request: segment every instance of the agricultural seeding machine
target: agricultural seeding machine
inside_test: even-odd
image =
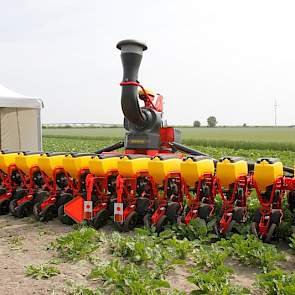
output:
[[[165,127],[162,120],[163,108],[163,97],[144,88],[138,81],[138,73],[143,53],[147,48],[146,44],[133,40],[125,40],[118,43],[117,47],[121,52],[121,58],[123,66],[123,74],[121,104],[124,117],[124,126],[127,131],[123,141],[90,154],[80,153],[55,153],[16,151],[1,151],[0,156],[0,210],[1,214],[10,213],[16,217],[23,217],[32,214],[40,221],[46,221],[56,217],[66,224],[86,222],[96,228],[101,228],[112,217],[116,226],[123,231],[131,230],[139,224],[155,228],[158,233],[168,224],[175,223],[189,224],[193,219],[199,218],[209,221],[213,215],[217,215],[216,230],[220,236],[226,236],[232,231],[234,224],[246,222],[248,218],[248,202],[251,192],[255,191],[260,204],[255,213],[251,225],[252,232],[267,242],[271,240],[284,216],[282,205],[283,199],[287,195],[287,204],[292,212],[295,208],[295,184],[294,169],[283,166],[278,159],[262,158],[253,163],[237,157],[226,157],[216,160],[198,151],[191,149],[180,144],[180,131],[171,127]],[[217,210],[216,196],[221,196],[222,207]]]

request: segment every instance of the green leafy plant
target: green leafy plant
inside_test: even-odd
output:
[[[59,257],[65,259],[63,260],[72,261],[87,258],[89,258],[91,253],[93,253],[100,245],[103,239],[103,235],[94,229],[89,227],[83,227],[77,230],[76,230],[56,239],[56,241],[52,243],[52,247],[58,251]]]
[[[162,279],[158,279],[152,276],[152,273],[145,268],[139,266],[133,263],[130,263],[126,265],[121,264],[119,260],[115,259],[109,263],[99,265],[92,270],[90,274],[90,279],[101,279],[104,284],[104,292],[108,294],[121,294],[144,295],[150,295],[163,294],[161,289],[170,288],[169,282]]]
[[[48,279],[51,277],[58,275],[60,272],[56,267],[45,264],[41,264],[39,265],[30,265],[26,266],[25,274],[28,276],[32,277],[32,278],[40,280],[41,279]]]
[[[230,295],[237,294],[250,294],[250,291],[248,289],[233,285],[230,281],[229,278],[232,273],[232,269],[229,268],[223,265],[220,265],[215,268],[207,271],[202,271],[198,269],[193,270],[192,275],[187,278],[192,283],[196,285],[198,289],[190,293],[193,294],[222,294],[226,295],[226,294]]]
[[[216,244],[220,247],[230,255],[245,264],[252,265],[266,269],[266,270],[273,269],[278,261],[284,260],[284,255],[278,251],[274,245],[267,244],[258,239],[254,235],[249,235],[245,239],[242,235],[235,234],[228,240],[223,239]]]
[[[113,255],[124,258],[139,265],[143,264],[152,271],[155,277],[163,277],[169,270],[173,268],[173,265],[183,263],[188,253],[192,247],[191,242],[184,240],[178,240],[172,235],[173,231],[165,231],[158,236],[144,229],[145,230],[137,230],[134,236],[124,236],[117,233],[113,233],[108,240],[108,244]]]
[[[230,276],[233,272],[232,268],[224,266],[224,262],[228,255],[227,251],[223,251],[217,244],[213,244],[209,245],[202,245],[195,249],[193,253],[194,260],[195,266],[191,270],[192,274],[186,279],[197,286],[197,290],[193,290],[192,294],[249,294],[249,290],[242,288],[238,286],[234,286],[230,281]]]
[[[183,239],[186,238],[191,241],[198,239],[202,241],[207,241],[212,237],[216,237],[211,234],[210,236],[211,231],[212,232],[215,221],[210,222],[206,224],[205,220],[198,218],[197,219],[193,219],[189,224],[183,224],[183,223],[175,225],[172,228],[176,235],[179,239]]]
[[[196,264],[197,267],[203,269],[214,269],[220,266],[223,266],[225,260],[228,256],[228,255],[227,251],[222,251],[214,244],[212,244],[208,246],[202,246],[194,251],[194,260]]]
[[[285,272],[280,269],[277,269],[270,272],[258,275],[256,285],[260,288],[264,290],[266,294],[271,295],[276,295],[295,294],[295,273],[293,272]]]
[[[295,234],[292,234],[290,238],[290,244],[289,242],[290,249],[291,247],[294,251],[295,249]]]

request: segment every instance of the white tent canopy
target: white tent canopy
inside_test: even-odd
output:
[[[41,128],[40,111],[43,106],[42,100],[22,95],[8,89],[0,84],[0,146],[2,150],[6,149],[11,150],[24,150],[39,151],[42,147]]]

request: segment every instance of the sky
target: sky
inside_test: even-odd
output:
[[[25,95],[38,97],[43,99],[45,107],[42,112],[42,123],[81,122],[122,123],[123,119],[120,103],[122,69],[119,51],[115,48],[118,41],[128,38],[138,39],[146,42],[148,49],[144,54],[139,74],[139,81],[147,88],[152,89],[164,96],[164,116],[169,125],[192,124],[194,120],[199,120],[204,125],[208,117],[212,115],[216,117],[219,125],[274,125],[274,101],[277,100],[277,120],[279,125],[295,125],[295,93],[295,1],[248,0],[218,1],[160,0],[138,1],[94,0],[0,0],[0,84]]]

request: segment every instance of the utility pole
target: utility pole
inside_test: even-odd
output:
[[[275,125],[276,127],[277,125],[277,110],[278,104],[277,106],[277,101],[275,98],[274,103],[274,119],[275,123],[274,121]]]

